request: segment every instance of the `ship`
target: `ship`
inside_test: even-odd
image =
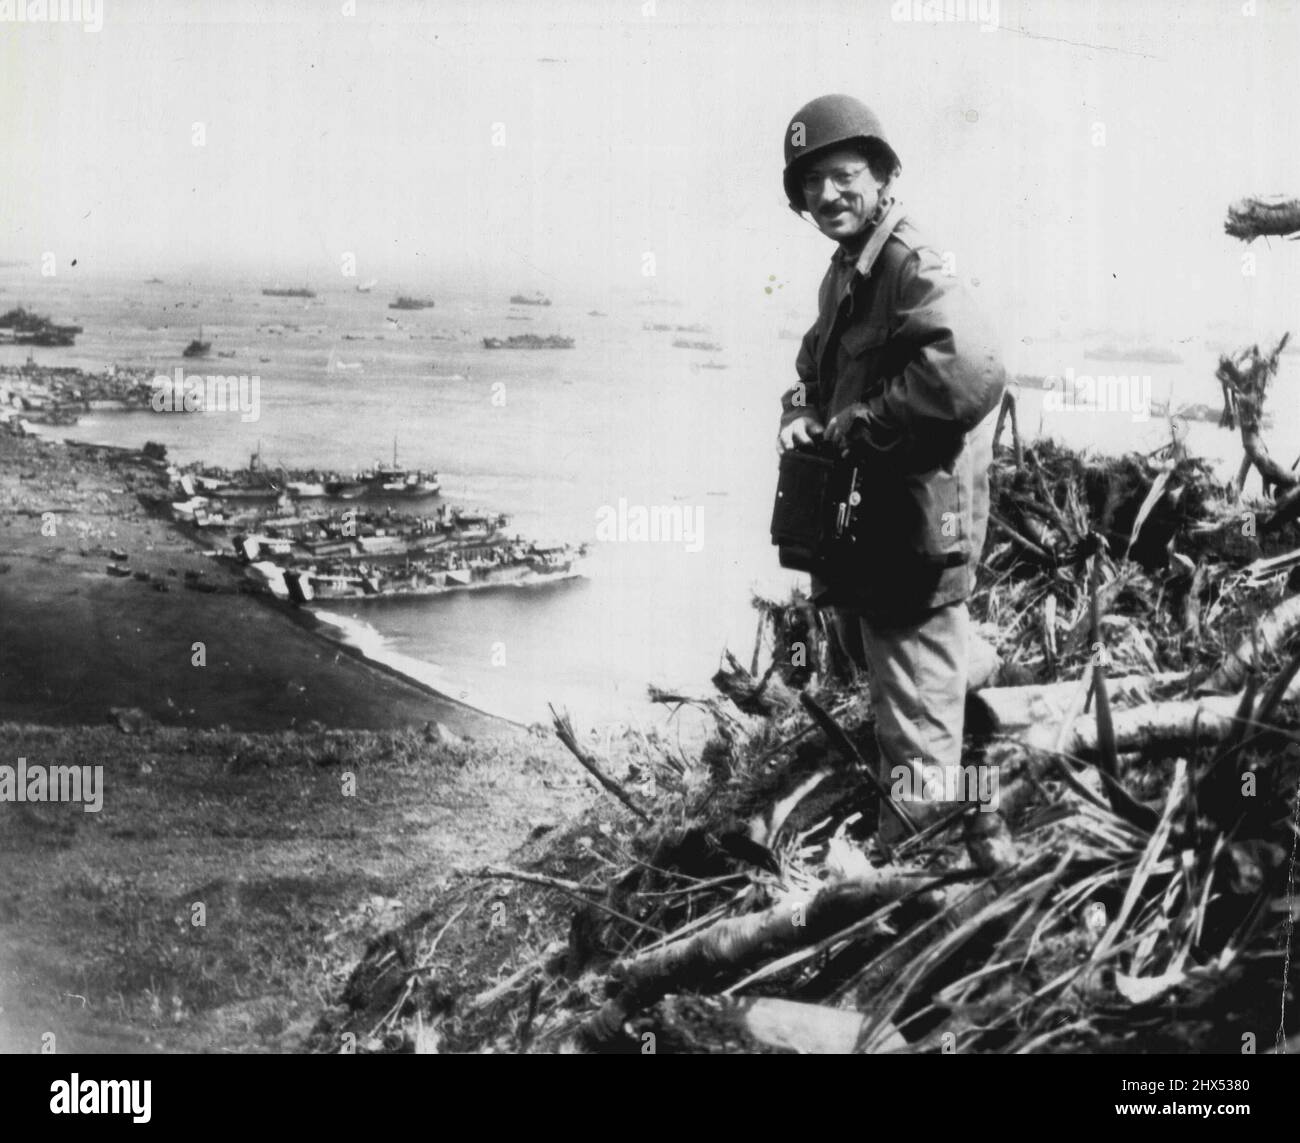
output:
[[[333,498],[349,500],[365,497],[421,498],[438,495],[441,488],[437,473],[406,469],[397,464],[397,443],[395,439],[392,465],[380,463],[349,478],[332,474],[322,482],[325,495]]]
[[[557,335],[541,336],[534,334],[511,335],[505,338],[487,337],[483,339],[484,349],[570,349],[574,347],[574,338]]]
[[[45,330],[15,338],[16,343],[21,343],[44,347],[67,347],[75,345],[75,337],[71,327],[63,327],[53,326]]]
[[[182,356],[186,358],[193,358],[206,356],[211,351],[211,342],[202,340],[202,327],[200,327],[199,335],[188,344],[182,352]]]
[[[182,482],[182,488],[188,495],[192,490],[205,496],[225,501],[243,501],[260,502],[277,501],[286,493],[282,482],[275,478],[262,466],[260,444],[258,451],[252,455],[246,471],[229,474],[219,470],[197,473]]]
[[[296,479],[290,479],[286,481],[286,487],[291,497],[295,499],[305,499],[322,498],[328,495],[324,481],[313,477],[300,477]]]
[[[263,296],[274,297],[303,298],[311,299],[317,296],[311,289],[303,288],[264,288],[262,292]]]
[[[349,500],[361,497],[366,492],[366,487],[359,477],[348,478],[333,474],[324,481],[323,486],[326,495],[332,498]]]
[[[387,564],[372,560],[338,559],[297,567],[263,563],[254,564],[242,550],[239,555],[251,568],[273,567],[282,576],[289,598],[298,603],[436,595],[454,591],[510,587],[528,587],[585,576],[586,547],[561,544],[539,544],[519,540],[488,544],[468,544],[430,554],[424,558],[405,557]],[[260,570],[257,579],[266,581],[266,572]]]
[[[434,300],[426,298],[418,298],[406,296],[399,296],[395,302],[389,304],[388,308],[396,310],[418,310],[434,308],[436,304]]]
[[[680,332],[702,334],[710,333],[709,327],[699,324],[675,324],[651,322],[643,322],[643,330],[655,332]]]
[[[673,348],[689,349],[716,352],[721,351],[721,346],[713,342],[704,340],[675,339],[672,343]]]
[[[532,541],[505,533],[510,518],[502,513],[465,510],[443,504],[432,511],[401,512],[381,506],[323,513],[302,511],[276,491],[287,483],[289,491],[315,493],[328,482],[315,470],[273,473],[262,466],[259,449],[244,472],[181,470],[174,472],[177,494],[187,498],[170,504],[173,520],[206,529],[220,529],[228,537],[227,560],[242,567],[252,589],[297,603],[441,594],[445,592],[506,587],[527,587],[585,575],[586,546]],[[405,470],[381,465],[356,480],[362,487]],[[238,503],[273,498],[275,503]]]
[[[1161,364],[1175,364],[1183,362],[1183,358],[1174,351],[1162,346],[1147,345],[1128,347],[1118,347],[1112,344],[1107,344],[1098,348],[1085,349],[1082,357],[1086,359],[1115,362],[1135,362]]]
[[[549,306],[552,304],[551,300],[539,292],[535,292],[531,295],[517,294],[510,295],[510,303],[514,305]]]
[[[0,316],[0,340],[17,344],[66,347],[74,344],[76,335],[83,332],[83,326],[55,323],[45,316],[17,307]]]
[[[439,494],[441,486],[436,473],[426,473],[421,470],[406,470],[395,466],[379,465],[360,476],[363,487],[363,495],[405,497],[425,497]]]

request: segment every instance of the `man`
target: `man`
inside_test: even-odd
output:
[[[884,783],[915,823],[922,827],[965,795],[977,796],[959,781],[970,632],[967,605],[986,530],[992,429],[1006,380],[984,327],[957,279],[945,274],[942,258],[922,241],[891,192],[902,167],[874,113],[853,97],[828,94],[797,111],[786,131],[784,185],[789,205],[839,245],[819,292],[819,318],[804,338],[796,365],[799,381],[784,395],[779,444],[781,451],[827,442],[857,463],[864,476],[857,558],[824,581],[813,578],[813,599],[856,627],[868,669]],[[892,842],[904,832],[898,816],[881,806],[881,837]]]

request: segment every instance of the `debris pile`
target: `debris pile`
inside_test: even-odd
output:
[[[609,797],[597,815],[526,845],[511,868],[486,868],[366,954],[338,1006],[317,1026],[316,1048],[338,1052],[341,1035],[367,1051],[948,1051],[1241,1050],[1246,1037],[1262,1051],[1299,1031],[1282,971],[1290,937],[1300,751],[1297,732],[1300,537],[1292,525],[1265,531],[1270,505],[1244,503],[1175,441],[1155,455],[1090,461],[1048,442],[999,450],[993,472],[993,525],[974,613],[1018,685],[985,687],[970,694],[965,764],[991,777],[944,819],[887,850],[876,835],[877,819],[891,804],[879,781],[869,700],[807,601],[761,602],[760,647],[748,669],[728,654],[710,695],[654,692],[656,701],[706,710],[715,730],[696,758],[657,738],[642,738],[629,772],[616,774],[557,712],[554,730]]]
[[[1010,395],[998,420],[988,541],[971,613],[1001,659],[970,692],[963,769],[972,777],[944,817],[919,832],[880,778],[868,689],[809,602],[757,600],[760,633],[748,668],[728,653],[707,695],[652,690],[656,702],[705,711],[713,733],[694,757],[669,738],[640,735],[620,774],[557,711],[553,729],[608,799],[574,826],[529,841],[510,868],[486,868],[370,949],[314,1035],[319,1051],[992,1052],[1298,1050],[1300,1033],[1289,972],[1300,820],[1300,506],[1295,475],[1270,460],[1259,426],[1285,337],[1270,355],[1253,348],[1220,363],[1225,427],[1241,429],[1244,457],[1237,481],[1226,485],[1186,450],[1174,420],[1169,444],[1149,455],[1089,458],[1047,441],[1024,446]],[[900,815],[905,840],[886,847],[876,829],[881,813]],[[1251,468],[1263,476],[1262,498],[1243,497]]]

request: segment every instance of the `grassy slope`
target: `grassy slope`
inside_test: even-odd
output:
[[[503,858],[534,829],[555,825],[588,805],[594,796],[580,771],[554,742],[518,736],[459,747],[430,742],[417,731],[250,735],[164,729],[132,737],[107,728],[68,730],[0,726],[0,756],[104,765],[106,795],[99,814],[64,805],[0,805],[0,853],[7,875],[0,898],[0,1051],[38,1051],[43,1033],[55,1032],[60,1051],[295,1050],[323,1009],[333,1002],[367,941],[397,925],[472,868]],[[355,796],[342,793],[346,773],[356,776]],[[196,902],[206,909],[206,925],[192,924]]]

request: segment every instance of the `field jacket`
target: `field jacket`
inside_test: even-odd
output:
[[[879,618],[910,616],[970,596],[987,526],[993,422],[1007,380],[991,337],[958,278],[946,274],[940,254],[924,244],[896,201],[873,229],[859,256],[849,259],[841,247],[833,258],[819,293],[819,318],[803,339],[796,365],[799,380],[783,397],[782,425],[813,411],[825,425],[839,412],[858,422],[853,453],[865,476],[859,526],[861,556],[832,582],[812,581],[817,603],[848,606]]]

